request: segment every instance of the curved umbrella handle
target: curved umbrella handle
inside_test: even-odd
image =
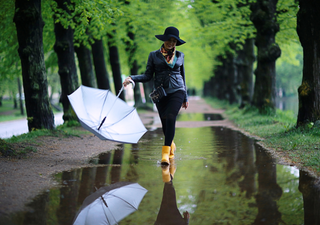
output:
[[[135,86],[135,82],[131,79],[130,78],[130,83],[132,83],[133,87],[132,88],[136,87]]]

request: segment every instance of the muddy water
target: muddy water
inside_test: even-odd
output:
[[[7,224],[71,224],[79,208],[86,197],[94,192],[96,188],[122,181],[136,182],[148,190],[141,202],[138,210],[122,220],[119,224],[186,224],[182,214],[188,210],[190,216],[189,224],[205,225],[210,224],[319,224],[319,207],[320,203],[319,190],[315,184],[317,180],[294,168],[277,164],[268,154],[251,139],[236,131],[219,127],[202,127],[200,128],[177,128],[175,139],[177,147],[175,158],[171,163],[170,167],[162,168],[159,163],[163,141],[163,136],[160,129],[147,132],[137,145],[119,145],[117,149],[91,159],[91,167],[67,171],[56,175],[57,182],[62,186],[47,191],[37,197],[30,205],[30,210],[13,215],[14,219],[6,221]],[[173,177],[173,181],[165,183],[169,173]],[[201,119],[209,117],[202,115]]]

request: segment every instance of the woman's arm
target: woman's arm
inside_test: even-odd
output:
[[[154,52],[151,52],[149,55],[147,63],[146,70],[144,74],[136,75],[132,75],[125,79],[125,81],[123,83],[124,86],[128,85],[130,82],[130,80],[133,80],[135,82],[147,82],[151,80],[154,74],[155,69],[154,68],[154,60],[153,58]]]
[[[187,109],[188,107],[188,103],[189,105],[188,100],[187,89],[186,85],[185,76],[184,63],[183,63],[180,68],[182,78],[183,78],[185,89],[185,97],[184,101],[182,105],[182,109],[183,108]]]

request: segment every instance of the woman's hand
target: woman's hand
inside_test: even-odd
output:
[[[183,102],[182,107],[183,108],[187,109],[189,104],[188,102]]]
[[[128,77],[124,80],[123,85],[125,87],[132,82],[132,81],[131,77]]]

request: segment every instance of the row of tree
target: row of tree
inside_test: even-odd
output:
[[[1,12],[0,56],[1,60],[0,77],[2,85],[7,79],[19,78],[17,74],[22,73],[23,83],[29,130],[37,128],[53,128],[53,114],[48,98],[48,82],[53,82],[59,73],[60,81],[57,89],[61,89],[60,98],[63,108],[65,121],[76,119],[67,97],[81,84],[102,89],[112,89],[116,92],[121,89],[122,84],[121,71],[126,70],[126,74],[136,74],[144,72],[147,56],[151,50],[159,48],[161,43],[154,38],[154,34],[162,33],[165,27],[173,25],[179,28],[182,39],[187,40],[187,44],[179,47],[186,55],[187,86],[203,91],[204,95],[227,99],[231,103],[240,102],[241,107],[252,105],[259,108],[261,112],[274,110],[277,87],[280,82],[284,83],[279,89],[285,87],[285,74],[290,81],[294,73],[287,71],[282,72],[281,80],[276,77],[276,61],[281,55],[282,64],[291,69],[299,63],[296,52],[303,46],[303,82],[299,89],[299,113],[297,123],[299,125],[319,120],[319,94],[318,79],[319,58],[317,54],[319,35],[318,11],[320,6],[317,0],[308,1],[280,0],[199,0],[195,1],[149,0],[50,0],[46,1],[34,0],[27,1],[17,0],[15,1],[1,1]],[[143,105],[138,85],[134,92],[136,107]],[[144,85],[146,93],[151,89],[150,85]],[[109,75],[108,69],[111,69],[112,79]],[[296,26],[301,43],[299,43]],[[55,89],[51,84],[51,90]]]
[[[275,102],[277,89],[276,80],[276,61],[281,55],[280,45],[286,47],[289,43],[293,49],[296,48],[296,39],[292,32],[295,27],[303,49],[303,76],[302,83],[298,89],[299,101],[297,124],[299,126],[316,121],[320,119],[319,78],[319,56],[317,53],[319,50],[319,32],[320,28],[318,11],[320,8],[320,1],[312,1],[268,0],[228,1],[227,6],[225,5],[226,1],[218,1],[212,0],[212,7],[223,9],[226,17],[239,18],[232,20],[235,22],[234,26],[238,26],[238,33],[234,34],[231,40],[227,40],[227,46],[225,50],[222,54],[216,55],[221,64],[215,67],[214,75],[206,84],[204,90],[204,94],[228,100],[231,104],[240,101],[240,108],[248,105],[257,107],[262,112],[269,112],[275,110]],[[203,26],[211,25],[217,22],[213,17],[203,19],[201,18]],[[284,30],[278,38],[279,44],[276,41],[276,34],[282,29]],[[255,79],[252,77],[255,58],[256,60],[256,67],[254,71]],[[255,31],[246,28],[251,26],[250,20],[254,26]],[[254,43],[257,50],[256,57],[254,50]],[[299,60],[298,56],[295,60]]]
[[[63,107],[65,121],[76,119],[67,97],[81,84],[91,87],[97,87],[103,89],[113,89],[118,92],[122,86],[122,81],[118,46],[120,42],[124,46],[128,57],[128,66],[131,74],[138,74],[138,61],[135,56],[137,51],[137,44],[135,40],[137,26],[142,31],[140,35],[145,35],[149,26],[158,26],[159,22],[143,22],[143,16],[154,17],[157,10],[163,11],[168,9],[168,1],[164,1],[156,7],[151,8],[154,1],[141,2],[137,1],[132,6],[131,1],[112,1],[104,0],[100,1],[82,0],[75,1],[63,0],[42,1],[38,0],[25,2],[18,0],[14,2],[1,2],[4,11],[10,12],[14,10],[14,15],[2,14],[4,21],[0,24],[4,25],[4,31],[11,31],[3,34],[1,44],[3,48],[0,57],[6,62],[2,63],[6,69],[1,71],[1,80],[4,81],[8,78],[12,78],[12,63],[17,62],[18,58],[14,51],[18,49],[23,80],[23,85],[29,130],[40,128],[54,129],[54,123],[52,110],[48,98],[48,84],[46,70],[53,71],[58,67],[58,72],[60,79],[60,101]],[[112,82],[115,86],[111,88],[105,57],[105,47],[107,48],[108,56],[112,72]],[[170,20],[159,14],[159,18],[164,22]],[[136,102],[142,102],[140,94],[136,95]],[[117,34],[119,26],[124,34]],[[121,93],[120,98],[124,99],[125,94]],[[132,16],[137,18],[132,22]],[[16,64],[16,70],[21,69]],[[16,29],[12,25],[12,18]],[[55,41],[51,40],[54,35]],[[136,93],[140,90],[137,88]]]

